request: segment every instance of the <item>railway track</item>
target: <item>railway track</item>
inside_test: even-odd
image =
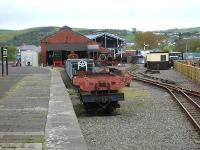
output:
[[[194,124],[198,129],[199,132],[200,130],[200,105],[196,102],[191,97],[181,90],[174,90],[168,89],[169,92],[177,102],[178,102],[185,112],[187,114]]]
[[[135,80],[150,84],[164,89],[168,91],[170,94],[176,101],[181,107],[187,115],[191,120],[193,124],[197,127],[198,133],[200,130],[200,92],[192,90],[178,86],[173,84],[163,83],[160,81],[155,80],[147,78],[141,76],[141,74],[137,74],[133,73],[133,70],[129,70],[128,73],[133,75]]]
[[[134,80],[140,81],[155,85],[163,88],[167,88],[175,90],[181,90],[190,95],[196,96],[200,97],[200,92],[192,90],[185,88],[175,85],[164,83],[163,83],[159,81],[146,78],[135,75],[134,76]]]

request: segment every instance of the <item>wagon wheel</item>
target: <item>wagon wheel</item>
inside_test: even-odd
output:
[[[100,54],[99,57],[100,62],[101,61],[105,61],[107,58],[105,54]]]

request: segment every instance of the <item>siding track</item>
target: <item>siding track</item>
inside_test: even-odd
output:
[[[168,91],[171,95],[181,107],[193,123],[197,128],[199,132],[200,130],[200,92],[192,90],[178,86],[171,84],[163,83],[160,81],[155,80],[146,78],[141,76],[141,74],[134,74],[132,70],[129,70],[128,73],[133,75],[135,80],[150,84],[164,89]]]

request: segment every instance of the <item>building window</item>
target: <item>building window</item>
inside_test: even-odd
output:
[[[164,61],[166,61],[166,55],[161,55],[161,59],[162,63]]]

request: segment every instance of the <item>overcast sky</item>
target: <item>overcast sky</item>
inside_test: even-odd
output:
[[[47,26],[62,26],[66,25],[72,27],[86,28],[101,29],[126,29],[130,30],[133,28],[144,31],[167,29],[175,28],[200,27],[200,0],[1,0],[0,5],[0,29],[23,29],[32,27]]]

